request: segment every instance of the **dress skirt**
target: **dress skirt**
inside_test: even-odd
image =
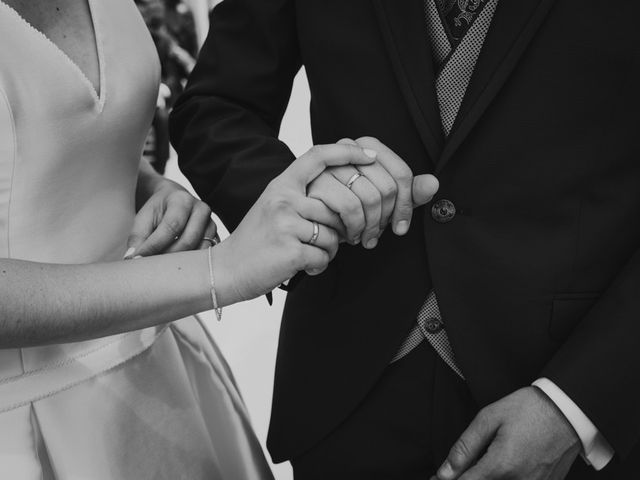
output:
[[[191,317],[167,325],[79,344],[83,348],[74,348],[72,355],[52,355],[49,362],[0,379],[0,478],[15,480],[109,480],[118,479],[253,480],[273,478],[252,428],[243,402],[228,366],[199,319]],[[0,374],[3,359],[11,355],[25,356],[22,349],[0,351]]]

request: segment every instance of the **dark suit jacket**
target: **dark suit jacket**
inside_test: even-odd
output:
[[[428,207],[417,211],[409,235],[400,239],[387,232],[374,252],[345,246],[325,275],[304,279],[288,297],[280,339],[269,447],[276,461],[303,453],[348,416],[372,387],[410,329],[429,289],[434,286],[457,358],[478,404],[488,404],[544,375],[552,380],[580,406],[622,457],[629,454],[640,436],[640,132],[640,52],[636,36],[640,2],[624,1],[611,5],[595,0],[502,0],[498,8],[451,137],[443,139],[435,98],[433,66],[421,0],[226,0],[214,11],[212,29],[186,91],[172,117],[173,141],[180,155],[181,167],[198,192],[233,229],[267,184],[293,160],[293,155],[276,137],[295,73],[304,64],[310,84],[314,143],[332,143],[343,137],[375,136],[399,154],[416,173],[434,172],[442,184],[436,198],[453,200],[459,212],[449,224],[433,221]]]

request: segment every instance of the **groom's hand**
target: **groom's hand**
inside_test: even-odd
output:
[[[487,407],[480,412],[452,448],[446,460],[431,480],[474,480],[497,479],[530,480],[563,480],[581,449],[579,437],[564,416],[551,400],[541,391],[535,387],[528,387],[520,390]]]
[[[337,143],[358,145],[376,161],[369,165],[356,167],[351,165],[329,168],[315,179],[308,187],[307,195],[312,198],[319,199],[340,216],[344,225],[345,239],[354,245],[360,242],[367,248],[374,248],[377,244],[378,239],[390,222],[396,234],[403,235],[408,231],[412,216],[413,208],[428,203],[437,191],[439,182],[431,175],[419,175],[414,177],[413,173],[406,163],[395,153],[375,138],[364,137],[357,140],[344,139]],[[356,174],[362,175],[353,180]]]

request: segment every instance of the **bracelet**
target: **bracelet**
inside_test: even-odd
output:
[[[213,308],[217,318],[220,322],[222,318],[222,310],[219,306],[216,293],[214,276],[213,263],[213,247],[209,245],[208,250],[208,261],[210,282],[211,294]]]

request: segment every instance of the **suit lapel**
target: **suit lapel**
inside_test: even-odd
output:
[[[444,142],[435,89],[435,76],[424,11],[423,0],[373,0],[378,19],[387,49],[401,89],[425,147],[434,165],[441,154]]]
[[[436,168],[436,173],[441,171],[478,121],[504,84],[552,6],[555,0],[501,0],[497,7],[491,26],[488,32],[469,85],[457,117]]]

